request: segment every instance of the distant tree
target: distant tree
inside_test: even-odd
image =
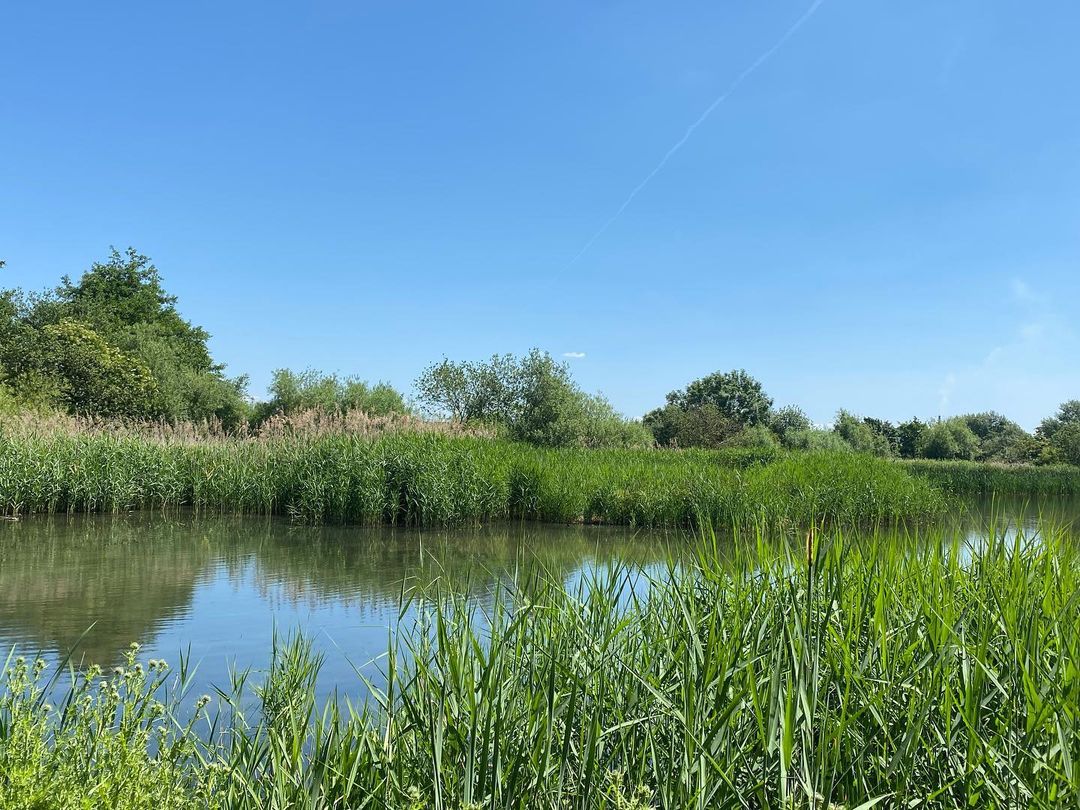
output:
[[[670,403],[663,408],[654,410],[645,416],[643,422],[651,431],[659,446],[682,447],[718,447],[732,439],[743,429],[739,423],[721,412],[715,405],[708,403],[686,410]]]
[[[272,399],[256,406],[255,413],[256,422],[276,413],[290,414],[306,410],[319,410],[327,413],[351,411],[361,411],[373,416],[383,416],[395,413],[408,413],[409,409],[402,395],[388,383],[382,382],[373,385],[355,377],[340,378],[335,374],[328,374],[312,369],[297,371],[286,369],[277,369],[273,373],[269,391]]]
[[[1080,400],[1072,400],[1062,404],[1055,416],[1045,419],[1036,430],[1036,437],[1046,443],[1045,460],[1061,462],[1080,465]]]
[[[863,417],[864,424],[875,434],[883,439],[889,447],[889,455],[898,455],[900,446],[900,436],[897,427],[887,420],[883,420],[871,417]]]
[[[794,431],[787,436],[786,446],[792,449],[810,451],[840,451],[853,452],[853,447],[834,430],[829,430],[812,428],[806,430]]]
[[[919,443],[923,434],[927,428],[927,424],[915,417],[910,420],[899,424],[896,429],[898,441],[897,449],[899,454],[902,458],[911,459],[917,457]]]
[[[645,415],[643,422],[652,432],[658,444],[665,446],[698,447],[714,447],[723,444],[747,428],[767,425],[770,417],[772,401],[764,392],[760,383],[742,369],[729,372],[717,372],[692,382],[684,389],[670,392],[666,397],[666,405]]]
[[[856,451],[886,457],[893,454],[893,449],[887,437],[877,432],[864,420],[845,410],[840,410],[837,414],[833,428],[834,432]]]
[[[721,447],[740,448],[773,449],[780,447],[780,443],[775,434],[765,425],[756,425],[741,430],[723,443]]]
[[[125,408],[94,390],[78,391],[74,385],[94,386],[93,375],[78,374],[67,364],[68,378],[55,380],[59,333],[75,341],[75,323],[81,326],[79,345],[89,352],[89,345],[103,345],[138,363],[139,370],[150,375],[155,393],[154,415],[173,420],[217,418],[227,425],[239,424],[246,417],[245,378],[228,379],[210,356],[207,332],[182,318],[176,308],[176,298],[165,291],[159,273],[148,258],[129,248],[124,254],[114,249],[106,261],[95,263],[76,282],[65,276],[55,289],[44,295],[27,295],[15,289],[0,293],[0,364],[7,386],[24,402],[48,400],[54,406],[96,412],[109,400],[108,412],[128,415],[145,411],[141,388],[132,391],[132,400]]]
[[[1055,460],[1074,465],[1080,465],[1080,422],[1069,422],[1056,431],[1052,443]]]
[[[953,418],[946,420],[940,420],[929,425],[920,437],[917,452],[919,457],[941,460],[973,460],[979,449],[978,439],[962,418]]]
[[[793,434],[800,433],[814,428],[812,422],[802,409],[796,406],[785,406],[774,410],[769,414],[768,426],[783,444],[788,445]]]
[[[603,446],[647,443],[648,437],[640,425],[622,418],[602,396],[585,394],[573,381],[566,364],[555,362],[548,353],[533,348],[526,356],[497,355],[484,362],[457,362],[446,359],[427,368],[415,382],[419,400],[428,412],[446,415],[461,421],[485,423],[501,427],[511,439],[543,446]]]
[[[692,382],[684,389],[667,394],[667,401],[686,411],[708,404],[714,406],[720,414],[744,427],[767,423],[773,400],[766,395],[760,382],[742,369],[725,372],[715,372]]]
[[[970,414],[959,417],[977,437],[979,445],[976,455],[977,460],[987,461],[1018,462],[1028,460],[1032,449],[1031,435],[1017,424],[999,413],[989,411]]]

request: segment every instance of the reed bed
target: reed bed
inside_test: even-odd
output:
[[[9,661],[0,707],[0,805],[15,808],[75,806],[253,808],[665,808],[1076,807],[1080,801],[1080,566],[1064,535],[996,532],[976,549],[947,534],[852,536],[836,529],[791,547],[762,542],[729,552],[706,539],[695,564],[673,564],[663,577],[618,570],[572,590],[553,584],[508,590],[486,606],[459,594],[436,595],[416,605],[419,619],[392,632],[380,684],[361,682],[343,692],[371,697],[351,704],[343,694],[319,708],[313,693],[319,661],[301,639],[275,649],[266,676],[238,675],[216,702],[185,695],[184,668],[173,683],[160,661],[139,667],[135,653],[115,674],[77,673],[68,695],[51,696],[43,665]]]
[[[901,462],[907,470],[929,481],[942,490],[957,495],[1042,495],[1063,496],[1080,495],[1080,467],[1065,465],[1042,466],[1028,465],[1012,465],[958,461],[913,460]]]
[[[937,517],[946,509],[946,499],[929,483],[886,461],[848,453],[805,453],[766,458],[755,454],[695,451],[543,449],[496,440],[431,432],[390,432],[372,436],[342,433],[312,437],[296,435],[200,442],[166,440],[107,432],[0,432],[0,515],[46,512],[122,512],[140,509],[189,509],[229,513],[286,515],[305,523],[456,525],[508,519],[603,523],[661,527],[740,524],[805,525],[817,518],[849,523]]]

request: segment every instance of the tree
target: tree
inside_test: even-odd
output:
[[[914,416],[911,420],[899,424],[896,429],[898,440],[897,450],[902,458],[911,459],[917,457],[919,442],[928,425]]]
[[[657,444],[662,446],[681,447],[718,447],[738,434],[742,426],[722,413],[715,405],[708,403],[685,411],[675,404],[670,403],[663,408],[657,409],[644,416],[643,424],[651,431]]]
[[[717,372],[692,382],[683,389],[670,392],[663,407],[653,410],[644,417],[643,422],[652,432],[658,444],[666,446],[696,447],[715,447],[727,442],[746,428],[768,425],[771,414],[772,401],[764,392],[760,383],[742,369],[724,373]],[[794,413],[786,413],[786,417],[793,417]]]
[[[973,460],[979,449],[978,439],[962,418],[953,418],[948,420],[940,420],[928,426],[920,437],[916,455],[926,458],[941,460]]]
[[[886,436],[875,431],[866,421],[844,410],[840,410],[837,415],[833,429],[854,451],[886,457],[893,454],[892,446]]]
[[[863,417],[864,424],[875,434],[883,439],[888,446],[889,450],[888,455],[895,455],[899,453],[900,437],[897,427],[887,420],[883,420],[871,417]]]
[[[336,374],[326,374],[313,369],[308,369],[298,372],[287,369],[276,369],[273,373],[269,391],[271,395],[271,400],[256,406],[256,420],[260,421],[275,413],[290,414],[306,410],[319,410],[327,413],[353,411],[362,411],[372,416],[383,416],[395,413],[408,413],[409,409],[402,395],[388,383],[382,382],[372,385],[356,377],[339,378]]]
[[[84,324],[65,320],[57,324],[46,325],[42,330],[46,343],[45,368],[57,383],[59,397],[70,412],[139,418],[148,418],[160,415],[161,409],[160,397],[149,370],[136,358],[127,355],[109,344],[99,335]]]
[[[1045,419],[1036,430],[1036,437],[1047,443],[1049,460],[1080,465],[1080,413],[1080,400],[1072,400],[1062,404],[1055,416]]]
[[[760,382],[741,369],[727,372],[715,372],[692,382],[684,389],[667,394],[667,402],[687,411],[707,404],[714,406],[720,414],[744,427],[767,423],[773,400],[766,395]]]
[[[978,439],[979,446],[975,456],[977,460],[986,461],[1017,462],[1028,460],[1031,449],[1031,436],[1016,423],[996,412],[989,411],[969,414],[959,417]]]
[[[602,446],[608,444],[644,444],[647,438],[640,426],[621,417],[603,397],[586,395],[573,381],[566,365],[553,360],[548,353],[533,349],[523,357],[496,355],[486,362],[457,362],[446,359],[427,368],[415,382],[419,400],[428,412],[446,415],[464,422],[478,422],[502,427],[512,439],[542,446]]]
[[[155,391],[154,414],[174,421],[217,418],[230,427],[246,419],[247,405],[244,395],[246,378],[226,378],[223,366],[214,362],[209,351],[207,332],[182,318],[176,307],[176,298],[164,290],[160,275],[149,259],[130,248],[123,253],[113,249],[107,261],[95,263],[75,282],[66,275],[53,291],[36,297],[14,289],[0,294],[0,365],[11,389],[24,401],[48,401],[54,406],[81,410],[104,414],[105,401],[94,390],[78,391],[76,385],[94,386],[93,377],[73,373],[63,381],[64,394],[56,390],[58,382],[49,378],[56,370],[57,333],[65,335],[89,353],[91,344],[106,346],[150,375]],[[120,411],[143,412],[143,404],[133,403]],[[109,413],[117,412],[118,402],[111,402]],[[138,389],[132,395],[136,401],[143,395]],[[81,325],[78,341],[73,324]]]
[[[813,429],[813,424],[807,415],[798,406],[785,406],[771,412],[768,423],[770,428],[783,444],[788,445],[793,435]]]

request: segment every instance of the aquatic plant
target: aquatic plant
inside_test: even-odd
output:
[[[201,511],[288,515],[299,521],[369,524],[453,525],[508,518],[565,522],[592,522],[646,526],[800,524],[820,519],[853,522],[926,518],[941,514],[947,503],[932,485],[889,462],[851,453],[783,454],[758,450],[698,451],[543,449],[527,445],[433,432],[389,432],[370,436],[346,433],[194,442],[92,432],[0,432],[0,513],[78,512],[189,508]]]
[[[1080,803],[1080,564],[1061,534],[1009,534],[999,525],[987,543],[974,549],[949,533],[849,535],[842,531],[812,532],[795,545],[773,544],[763,535],[730,549],[706,535],[695,563],[673,564],[662,577],[626,570],[611,571],[572,590],[548,582],[506,592],[487,605],[451,592],[418,603],[418,620],[392,633],[380,683],[358,682],[319,707],[313,693],[319,659],[301,639],[275,647],[266,677],[240,676],[223,688],[216,712],[176,690],[158,704],[146,680],[122,686],[134,664],[89,690],[80,681],[49,708],[43,690],[28,689],[25,665],[8,666],[8,689],[0,699],[0,802],[6,807],[51,807],[49,796],[101,796],[118,808],[151,806],[142,798],[154,787],[156,806],[179,806],[178,793],[202,807],[614,808],[887,807],[1065,807]],[[114,691],[101,709],[92,695]]]
[[[1027,464],[1007,464],[951,461],[912,460],[901,462],[907,470],[929,481],[941,490],[958,495],[1016,494],[1021,495],[1080,495],[1080,467],[1065,465],[1039,466]]]

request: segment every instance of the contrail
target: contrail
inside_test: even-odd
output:
[[[743,82],[774,55],[810,18],[825,0],[815,0],[802,15],[780,38],[774,45],[764,52],[747,68],[741,72],[722,94],[718,96],[688,128],[682,137],[668,150],[660,161],[644,179],[632,190],[618,209],[592,236],[564,268],[568,269],[584,255],[593,244],[623,213],[636,197],[663,168],[673,155],[683,147],[698,127],[703,124],[715,109],[732,95]]]

